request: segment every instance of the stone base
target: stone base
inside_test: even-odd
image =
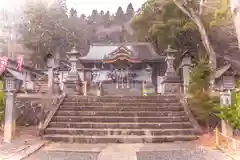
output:
[[[53,84],[52,93],[55,94],[60,94],[61,92],[60,84],[59,83],[55,83]]]
[[[172,95],[179,95],[181,91],[181,84],[179,83],[163,83],[162,86],[163,91],[162,89],[163,93],[163,94]]]
[[[68,94],[74,94],[81,95],[83,94],[82,91],[81,87],[82,89],[82,84],[80,82],[72,81],[67,81],[65,82],[64,83],[64,87],[63,91]]]

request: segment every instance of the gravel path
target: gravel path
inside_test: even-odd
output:
[[[93,153],[95,152],[90,153],[78,152],[61,152],[45,151],[41,150],[39,151],[24,160],[97,160],[97,157],[99,153]]]
[[[168,151],[154,152],[143,152],[137,153],[138,160],[232,160],[231,158],[227,156],[223,153],[217,150],[209,150],[205,149],[201,148],[203,149],[187,150],[189,151],[183,150]]]
[[[200,148],[199,149],[191,150],[186,151],[186,150],[165,151],[149,152],[141,152],[137,153],[137,160],[233,160],[219,151],[215,150],[211,150]],[[47,151],[41,150],[24,160],[96,160],[99,153],[79,152],[63,152]]]

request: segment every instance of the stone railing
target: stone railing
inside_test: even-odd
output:
[[[39,128],[40,132],[45,129],[45,122],[53,112],[55,113],[58,108],[60,104],[63,100],[65,96],[65,94],[53,96],[51,95],[44,95],[38,94],[40,95],[34,94],[18,94],[16,98],[15,103],[17,110],[17,124],[20,125],[27,125],[25,126],[34,125],[39,125]]]
[[[216,128],[215,131],[216,146],[220,148],[221,149],[229,151],[236,150],[240,151],[240,140],[235,137],[231,137],[226,135],[221,132],[220,132],[218,128]]]
[[[50,100],[50,108],[45,108],[48,110],[48,114],[42,118],[40,123],[39,124],[39,135],[41,135],[45,132],[44,131],[48,125],[54,115],[57,111],[64,100],[66,96],[66,94],[64,93],[55,99]],[[48,104],[47,102],[46,104]]]
[[[204,132],[203,131],[202,127],[201,127],[196,119],[193,114],[191,110],[187,101],[187,98],[183,91],[183,89],[180,95],[180,101],[183,106],[184,106],[184,110],[187,115],[188,115],[189,119],[193,125],[195,130],[200,134]]]

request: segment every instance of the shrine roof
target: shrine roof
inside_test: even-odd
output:
[[[88,54],[85,56],[80,58],[81,60],[100,61],[102,60],[107,56],[121,47],[125,47],[130,51],[136,54],[138,59],[142,61],[146,60],[161,60],[165,58],[164,56],[161,56],[156,53],[151,43],[119,43],[117,44],[93,44],[90,48]]]

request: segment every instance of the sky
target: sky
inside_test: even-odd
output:
[[[81,14],[83,13],[87,15],[91,14],[92,10],[94,9],[107,11],[108,9],[111,13],[115,13],[116,12],[118,7],[121,6],[125,12],[127,6],[130,2],[132,3],[135,10],[136,10],[141,7],[141,5],[147,0],[67,0],[67,4],[68,8],[72,8],[72,7],[78,10],[78,13]],[[23,0],[0,0],[0,9],[3,8],[11,8],[18,7],[25,1]],[[46,0],[47,2],[52,1],[50,0]]]

